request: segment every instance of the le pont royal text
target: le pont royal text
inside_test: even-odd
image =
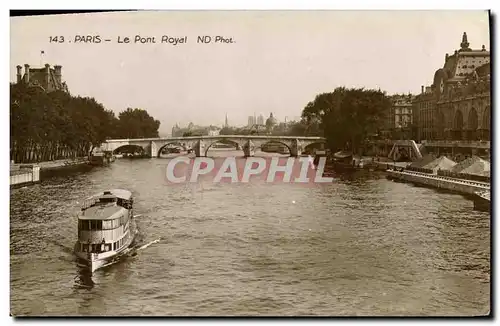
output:
[[[175,45],[180,44],[184,44],[188,42],[188,36],[178,37],[164,35],[160,37],[135,35],[136,36],[117,36],[114,40],[116,43],[123,44],[150,44],[165,43]],[[105,38],[99,35],[78,35],[73,38],[66,38],[63,36],[49,36],[49,43],[91,43],[96,44],[110,42],[114,41],[110,38]],[[218,36],[197,36],[196,43],[235,43],[232,37]]]

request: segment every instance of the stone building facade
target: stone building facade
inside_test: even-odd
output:
[[[483,44],[482,49],[470,49],[466,34],[464,32],[459,50],[457,50],[451,55],[446,54],[443,67],[437,70],[434,75],[433,84],[421,89],[421,94],[417,95],[413,103],[413,120],[417,130],[415,137],[418,143],[422,140],[490,140],[491,93],[490,88],[491,73],[490,62],[490,53]]]
[[[411,94],[397,94],[390,96],[393,105],[389,108],[387,123],[385,128],[387,132],[388,138],[395,139],[412,139],[413,114],[412,113],[414,96]]]
[[[24,64],[25,70],[23,76],[22,70],[22,66],[18,65],[17,67],[17,83],[23,83],[31,87],[38,87],[42,88],[46,92],[52,92],[58,90],[68,92],[68,88],[65,82],[62,81],[62,66],[56,64],[53,68],[47,63],[44,68],[31,68],[29,64]]]

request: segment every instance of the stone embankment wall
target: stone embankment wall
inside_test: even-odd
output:
[[[10,187],[18,187],[31,184],[36,183],[40,181],[40,166],[36,165],[22,165],[17,169],[11,170],[10,175]]]
[[[87,157],[69,160],[67,159],[54,161],[42,162],[35,164],[17,164],[11,163],[10,170],[10,183],[11,187],[19,187],[36,183],[41,181],[42,178],[48,177],[57,173],[69,173],[75,170],[81,170],[79,169],[90,167]]]

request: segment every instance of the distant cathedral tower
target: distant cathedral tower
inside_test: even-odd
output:
[[[228,124],[228,117],[226,112],[225,123],[225,127],[226,127],[230,126]]]

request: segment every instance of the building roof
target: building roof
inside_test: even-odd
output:
[[[472,50],[470,51],[464,51],[458,52],[458,55],[461,56],[490,56],[490,52],[488,51],[476,50]]]
[[[107,196],[111,195],[116,197],[119,198],[128,200],[132,198],[132,194],[130,191],[123,189],[119,189],[118,188],[114,189],[106,190],[104,191],[96,194],[90,197],[93,198],[104,198]]]
[[[117,198],[127,200],[132,200],[132,194],[130,191],[122,189],[112,189],[110,190],[104,191],[94,195],[86,199],[83,208],[82,214],[78,219],[91,220],[101,220],[114,219],[119,217],[126,209],[121,206],[117,205],[116,201],[108,202],[102,202],[98,203],[99,199],[112,199]],[[95,204],[97,200],[98,204]]]
[[[56,90],[68,91],[66,83],[61,80],[61,72],[62,66],[57,65],[52,68],[51,69],[49,64],[46,64],[45,68],[32,68],[26,64],[24,74],[21,79],[22,81],[27,82],[29,86],[37,86],[42,88],[48,92]],[[20,72],[21,66],[17,66],[18,70],[18,74],[22,74]],[[27,81],[27,75],[29,75],[29,81]]]
[[[126,212],[127,210],[113,202],[114,203],[98,204],[89,208],[82,212],[82,215],[78,218],[81,220],[108,220],[115,219],[121,217],[122,213]]]
[[[472,65],[465,68],[458,66],[459,62],[464,62],[459,57],[490,57],[490,52],[486,50],[484,44],[482,49],[469,49],[469,43],[465,32],[462,37],[462,42],[460,45],[460,49],[455,51],[454,54],[450,55],[446,54],[445,62],[442,69],[445,76],[446,81],[453,82],[455,78],[462,78],[461,74],[473,72],[469,69],[474,69]]]

